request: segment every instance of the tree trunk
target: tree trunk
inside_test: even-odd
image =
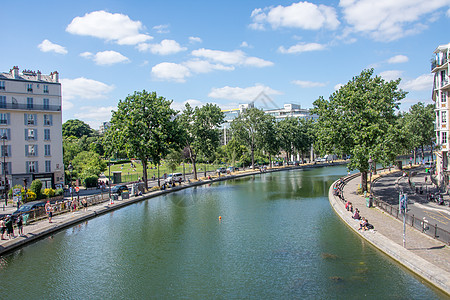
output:
[[[252,166],[253,171],[254,169],[254,146],[252,143],[251,148],[251,154]]]
[[[367,180],[368,172],[366,171],[362,172],[361,173],[361,185],[363,192],[366,191],[368,191]]]
[[[416,152],[417,148],[415,146],[413,154],[414,156],[414,164],[416,164],[417,152],[416,154],[417,150]]]
[[[269,153],[269,167],[272,168],[272,163],[271,156]]]
[[[148,186],[147,173],[147,160],[141,160],[143,168],[143,178],[145,189],[148,190]]]

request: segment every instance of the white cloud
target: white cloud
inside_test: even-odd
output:
[[[378,75],[381,77],[385,80],[388,81],[395,80],[399,78],[401,78],[403,71],[397,70],[389,70],[387,71],[382,72]]]
[[[220,64],[215,64],[208,62],[210,61],[195,59],[183,63],[183,65],[189,68],[192,72],[197,73],[208,73],[214,70],[216,70],[231,71],[235,69],[233,66],[227,66]]]
[[[144,28],[144,27],[140,21],[133,21],[126,15],[115,13],[115,14],[104,11],[95,11],[90,13],[86,13],[83,17],[75,17],[69,25],[67,26],[66,31],[72,34],[95,37],[115,42],[120,45],[133,45],[145,42],[154,38],[149,35],[141,32]]]
[[[189,103],[191,107],[200,107],[204,105],[205,105],[205,103],[199,100],[193,99],[188,99],[188,100],[181,102],[172,102],[171,107],[176,110],[181,111],[183,111],[185,107],[186,103]]]
[[[446,13],[446,16],[450,18],[450,8],[449,8]]]
[[[391,64],[400,63],[404,63],[409,61],[409,58],[407,56],[401,55],[398,55],[394,56],[390,58],[389,58],[387,62]]]
[[[315,51],[319,51],[323,50],[327,47],[326,46],[321,44],[315,43],[299,43],[299,44],[292,46],[288,48],[287,49],[282,46],[280,46],[278,50],[280,53],[287,54],[299,53],[306,52]]]
[[[199,37],[189,37],[189,42],[192,43],[201,43],[202,41],[203,40]]]
[[[433,86],[433,82],[434,78],[433,74],[424,74],[414,79],[407,81],[404,83],[400,84],[400,87],[405,90],[414,91],[432,90]]]
[[[264,29],[264,24],[267,23],[273,28],[285,27],[312,30],[317,30],[322,28],[335,29],[339,26],[340,22],[338,21],[336,12],[334,8],[326,5],[318,5],[304,1],[304,2],[293,3],[289,6],[266,7],[265,9],[258,8],[252,11],[251,17],[254,22],[249,26],[254,29]]]
[[[303,88],[321,87],[326,86],[326,83],[318,82],[306,81],[296,80],[295,80],[291,83],[298,85]]]
[[[242,101],[246,101],[248,102],[254,100],[262,91],[267,95],[275,95],[282,94],[281,92],[274,90],[269,87],[259,84],[254,86],[245,88],[235,87],[226,86],[221,88],[213,88],[208,95],[209,97],[219,99],[235,100]]]
[[[129,62],[129,59],[121,54],[121,53],[114,51],[105,51],[101,52],[97,52],[95,55],[90,52],[84,52],[79,55],[81,56],[88,59],[92,59],[98,65],[110,65],[118,63],[127,62]]]
[[[155,29],[157,33],[161,34],[168,33],[170,32],[169,27],[169,25],[165,24],[167,25],[158,25],[153,27],[154,31]]]
[[[83,120],[89,124],[93,128],[99,128],[100,124],[111,119],[112,114],[112,110],[118,109],[112,106],[104,107],[84,106],[77,109],[77,113],[73,114],[77,118]]]
[[[186,78],[191,76],[190,69],[185,66],[180,64],[165,62],[158,64],[153,67],[151,72],[154,77],[160,80],[165,80],[179,82],[185,82]]]
[[[174,40],[169,40],[165,39],[158,44],[149,44],[143,43],[138,45],[138,50],[141,51],[145,51],[149,50],[152,54],[167,55],[174,54],[182,51],[186,51],[188,49],[185,47],[181,47],[179,43]]]
[[[47,39],[44,39],[38,46],[38,48],[43,52],[54,52],[60,54],[67,54],[68,52],[65,47],[55,44],[51,42]]]
[[[70,79],[61,79],[61,83],[62,89],[63,99],[68,100],[80,98],[85,99],[102,99],[107,98],[107,94],[111,92],[115,88],[114,85],[108,85],[99,81],[94,80],[81,77],[80,78]]]
[[[245,48],[246,48],[250,47],[248,43],[245,41],[243,41],[240,46],[240,47]]]
[[[437,10],[449,5],[448,0],[430,0],[426,1],[420,0],[381,0],[377,1],[369,0],[341,0],[339,5],[342,9],[345,20],[351,26],[351,30],[364,34],[368,34],[376,40],[383,41],[390,41],[395,40],[407,35],[416,34],[427,27],[423,22],[425,15],[431,14]],[[431,19],[426,22],[433,21]]]
[[[339,83],[335,85],[334,88],[335,91],[339,90],[340,88],[344,86],[344,84],[340,83]]]
[[[197,50],[192,51],[192,55],[198,57],[202,57],[210,60],[216,62],[228,65],[239,65],[259,67],[263,67],[272,66],[273,64],[272,62],[268,61],[255,57],[248,57],[244,52],[240,50],[230,51],[225,51],[206,49],[202,48]]]

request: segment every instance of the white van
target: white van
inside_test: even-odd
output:
[[[181,183],[183,180],[183,174],[181,173],[170,173],[166,179],[165,178],[165,183],[169,183],[176,182]]]

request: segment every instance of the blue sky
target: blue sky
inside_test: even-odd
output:
[[[3,23],[0,71],[7,72],[15,65],[22,69],[40,70],[44,74],[58,70],[63,88],[63,121],[78,118],[88,123],[96,130],[103,121],[108,121],[119,100],[136,91],[155,91],[159,95],[172,100],[174,108],[181,109],[187,101],[194,105],[214,102],[223,108],[235,108],[240,103],[249,103],[263,91],[280,108],[286,103],[300,104],[304,108],[311,108],[314,101],[320,96],[327,98],[339,87],[366,68],[374,68],[376,73],[387,80],[402,78],[401,87],[409,93],[400,107],[405,110],[419,101],[431,104],[432,76],[430,72],[430,59],[437,46],[450,43],[450,0],[377,0],[305,1],[172,1],[84,1],[43,1],[8,1],[2,4],[0,15]],[[255,106],[274,108],[272,103],[265,104],[257,101]]]

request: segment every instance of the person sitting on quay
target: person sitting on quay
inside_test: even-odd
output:
[[[360,214],[358,209],[356,207],[354,215],[352,217],[353,219],[358,220],[361,218]]]
[[[347,201],[345,207],[347,210],[348,211],[352,212],[353,214],[353,207],[351,202]]]
[[[4,238],[4,234],[6,231],[6,226],[4,218],[3,218],[1,219],[0,220],[0,228],[1,236],[1,240],[7,240]]]
[[[367,230],[367,225],[368,223],[366,219],[364,218],[366,217],[362,217],[362,218],[360,222],[360,228],[357,230],[365,230],[363,231]]]

